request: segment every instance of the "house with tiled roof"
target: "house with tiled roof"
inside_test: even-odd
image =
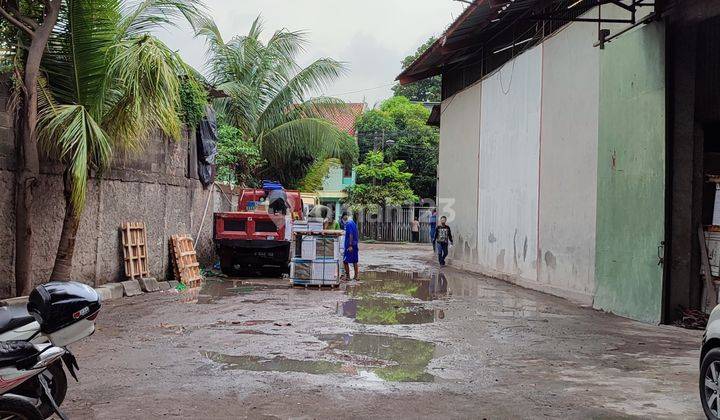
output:
[[[336,219],[340,218],[341,212],[341,204],[347,197],[347,188],[355,185],[356,177],[355,170],[350,166],[346,166],[338,164],[331,167],[323,183],[323,187],[318,193],[320,203],[334,210]],[[327,114],[325,118],[332,122],[340,129],[347,133],[352,137],[353,141],[357,141],[355,126],[356,121],[365,110],[366,106],[364,103],[348,103],[344,109]]]

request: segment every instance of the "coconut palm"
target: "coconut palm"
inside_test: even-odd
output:
[[[268,166],[264,170],[265,175],[292,185],[296,183],[317,159],[338,158],[347,163],[352,163],[357,157],[357,147],[356,142],[324,118],[335,112],[340,112],[345,103],[333,98],[308,98],[311,93],[321,91],[345,72],[344,64],[329,58],[318,59],[306,67],[301,67],[295,59],[307,44],[305,32],[281,30],[275,32],[266,43],[262,41],[263,28],[260,16],[253,23],[247,35],[237,36],[225,43],[214,21],[206,20],[197,24],[198,34],[205,37],[209,46],[208,71],[212,83],[229,95],[218,104],[224,120],[240,129],[244,137],[257,145]]]
[[[144,0],[138,3],[124,0],[66,0],[53,36],[44,57],[42,66],[48,81],[42,90],[42,110],[39,123],[39,140],[44,150],[65,164],[64,187],[66,211],[51,280],[65,280],[70,279],[75,239],[84,205],[88,178],[92,171],[101,171],[109,166],[113,151],[120,149],[138,149],[151,130],[158,129],[176,140],[181,136],[181,122],[179,118],[179,75],[186,72],[182,60],[149,32],[161,26],[172,24],[177,16],[195,20],[202,14],[199,0]]]

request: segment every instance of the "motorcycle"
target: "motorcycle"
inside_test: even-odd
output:
[[[31,404],[43,419],[55,413],[61,418],[65,418],[59,409],[67,390],[67,380],[63,366],[63,362],[71,375],[77,380],[75,371],[78,367],[76,359],[68,349],[68,345],[92,334],[95,330],[95,321],[101,305],[99,297],[95,290],[84,284],[73,282],[53,282],[39,286],[30,294],[25,312],[18,307],[0,307],[0,396],[0,416],[6,405],[23,409],[21,400]]]
[[[51,408],[53,412],[57,413],[62,420],[66,417],[59,411],[57,403],[51,394],[49,385],[42,373],[65,354],[64,349],[47,344],[35,345],[26,341],[8,341],[0,343],[0,394],[12,400],[22,399],[36,410],[36,418],[46,418],[45,412],[41,411],[41,405],[46,405]],[[16,393],[19,386],[26,384],[34,378],[40,387],[29,396]],[[0,399],[0,411],[3,411],[3,401]],[[6,407],[5,412],[12,411]]]
[[[0,396],[0,419],[34,420],[43,418],[42,415],[32,403],[21,397],[10,395],[6,395],[4,396]]]

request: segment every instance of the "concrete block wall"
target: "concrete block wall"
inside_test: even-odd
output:
[[[181,141],[174,141],[157,134],[146,140],[142,150],[135,154],[119,152],[114,155],[112,169],[99,176],[94,176],[88,184],[87,199],[76,241],[73,278],[94,286],[123,280],[124,271],[120,231],[121,223],[128,221],[144,221],[147,226],[148,250],[151,275],[163,280],[171,274],[168,250],[169,236],[176,234],[191,234],[194,238],[201,232],[197,250],[201,265],[209,265],[215,259],[212,243],[212,221],[216,203],[227,201],[213,188],[202,229],[200,225],[208,198],[208,190],[202,188],[196,173],[190,173],[188,156],[194,148],[190,141],[191,135],[187,133]],[[35,220],[33,274],[34,283],[39,284],[47,280],[53,265],[64,214],[61,167],[44,159],[41,165],[41,173],[34,203]],[[14,294],[14,172],[15,151],[12,125],[5,107],[8,95],[7,84],[0,83],[0,245],[0,299]]]
[[[481,83],[477,83],[441,103],[443,111],[440,132],[440,142],[438,175],[439,192],[438,201],[439,217],[445,215],[452,227],[455,246],[450,249],[450,258],[472,264],[478,264],[478,239],[477,235],[478,213],[478,158],[480,126]]]
[[[663,27],[660,21],[631,30],[601,51],[593,46],[597,32],[587,24],[571,23],[485,78],[442,102],[439,178],[439,197],[455,198],[454,237],[463,239],[451,254],[451,264],[639,320],[658,323],[661,308],[662,270],[657,263],[657,250],[663,238],[664,138]],[[476,253],[466,252],[466,239],[477,237]]]

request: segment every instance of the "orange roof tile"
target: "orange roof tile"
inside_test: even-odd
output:
[[[362,114],[365,109],[365,103],[347,103],[347,107],[339,111],[332,112],[328,112],[325,118],[334,123],[339,128],[352,136],[355,136],[355,123],[357,118]]]

